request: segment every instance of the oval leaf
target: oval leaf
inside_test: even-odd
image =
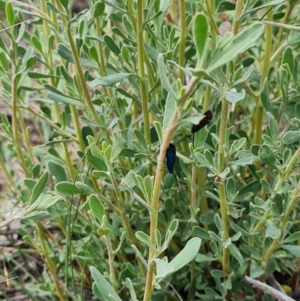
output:
[[[235,58],[239,54],[244,52],[251,47],[257,43],[257,41],[263,33],[264,29],[264,25],[261,23],[254,23],[234,37],[231,41],[226,41],[225,46],[216,48],[218,49],[213,53],[210,61],[211,63],[207,69],[207,72],[211,73],[210,72],[223,65],[226,64]],[[229,38],[224,36],[224,39]]]
[[[33,188],[32,194],[28,204],[29,205],[33,204],[38,198],[42,193],[45,188],[48,181],[48,172],[45,172],[40,178],[36,184]]]
[[[193,34],[199,62],[199,66],[202,67],[202,65],[205,60],[205,51],[206,43],[208,35],[208,24],[207,19],[205,15],[201,13],[200,13],[198,14],[197,14],[194,20],[193,29]]]
[[[187,264],[193,260],[196,256],[198,254],[201,243],[201,239],[196,237],[195,237],[191,239],[187,242],[187,243],[183,250],[170,262],[170,265],[174,268],[174,272],[180,269]]]
[[[290,131],[286,133],[285,133],[282,138],[282,142],[286,144],[291,144],[299,141],[300,139],[300,131]]]
[[[95,284],[98,289],[98,293],[102,296],[101,300],[106,301],[122,301],[115,291],[111,285],[104,277],[95,267],[91,266],[90,269]]]
[[[113,74],[99,78],[98,78],[94,80],[89,83],[89,86],[93,88],[99,85],[106,86],[112,86],[121,81],[125,78],[128,77],[134,74],[128,73],[116,73],[118,74]]]

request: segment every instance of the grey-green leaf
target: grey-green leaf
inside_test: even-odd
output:
[[[164,115],[163,124],[163,133],[169,125],[174,113],[176,109],[176,100],[173,94],[172,93],[168,93],[167,99],[166,102]]]
[[[121,81],[127,77],[128,77],[133,74],[129,73],[115,73],[117,74],[113,74],[99,78],[98,78],[94,80],[89,83],[89,86],[93,88],[99,85],[106,86],[110,87]]]
[[[291,144],[299,141],[300,139],[300,131],[288,131],[288,132],[284,134],[282,138],[282,142],[286,144]]]
[[[207,19],[205,15],[201,13],[200,13],[195,16],[193,27],[193,35],[197,52],[198,56],[198,66],[202,67],[204,60],[205,62],[206,55],[205,51],[207,38],[208,36],[208,24]]]
[[[232,103],[235,103],[239,101],[244,99],[246,95],[245,91],[246,90],[242,89],[241,92],[239,92],[234,89],[233,89],[230,91],[226,92],[226,96],[225,96],[228,101]]]
[[[56,102],[62,103],[64,104],[73,105],[77,106],[84,107],[84,104],[77,100],[63,95],[58,94],[51,92],[48,93],[48,98]]]
[[[32,194],[28,204],[29,205],[33,204],[33,202],[37,200],[37,199],[42,193],[45,188],[48,181],[48,172],[45,172],[40,178],[33,188]]]
[[[99,199],[96,195],[92,194],[93,195],[90,195],[88,199],[90,208],[94,216],[98,219],[100,223],[102,222],[102,218],[105,213],[105,209],[103,205]]]
[[[50,160],[48,163],[48,168],[51,174],[56,178],[57,182],[66,181],[67,179],[67,175],[65,170],[63,166],[54,161]]]
[[[69,48],[68,48],[63,44],[58,44],[58,54],[67,61],[74,64],[74,59],[72,53]]]
[[[122,301],[115,291],[111,285],[104,277],[94,266],[90,266],[90,270],[96,286],[97,286],[98,290],[101,295],[103,301]]]
[[[174,269],[176,271],[180,269],[194,259],[198,253],[201,243],[201,239],[197,237],[193,237],[195,238],[190,239],[187,243],[183,250],[170,262],[170,264]]]
[[[211,62],[207,69],[207,72],[211,72],[217,68],[229,62],[235,58],[239,54],[244,52],[251,47],[256,44],[258,40],[262,34],[264,30],[264,25],[261,23],[254,23],[234,37],[233,37],[231,41],[227,41],[223,47],[219,47],[213,54],[210,61]]]
[[[176,95],[168,79],[169,78],[167,74],[167,69],[165,65],[164,60],[163,54],[159,54],[158,59],[158,69],[160,76],[161,83],[163,88],[165,88],[168,92],[172,94],[174,99],[176,99]]]
[[[262,89],[261,96],[261,102],[263,106],[268,112],[272,113],[273,111],[269,96],[268,83],[268,78],[266,78],[264,82],[263,91]]]

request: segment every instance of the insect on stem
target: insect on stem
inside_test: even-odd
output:
[[[174,176],[176,181],[177,182],[178,182],[177,178],[174,172],[174,168],[176,159],[176,148],[174,144],[170,143],[168,149],[167,147],[166,156],[166,163],[168,172]]]
[[[199,124],[193,124],[191,129],[192,137],[193,147],[194,145],[194,134],[203,128],[207,125],[209,124],[213,117],[212,111],[210,109],[203,114],[203,116],[198,123]]]

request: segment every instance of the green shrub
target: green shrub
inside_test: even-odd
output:
[[[7,187],[1,198],[11,200],[19,211],[1,226],[17,219],[23,222],[18,234],[44,263],[43,271],[21,270],[16,262],[6,258],[10,278],[26,272],[31,280],[26,284],[14,281],[32,300],[145,300],[252,300],[260,296],[245,279],[245,275],[262,280],[275,273],[297,276],[300,256],[299,197],[300,114],[298,69],[299,27],[295,25],[299,6],[296,1],[217,1],[89,1],[89,8],[72,16],[72,0],[39,1],[37,5],[11,0],[4,3],[7,24],[1,23],[2,31],[8,35],[10,43],[0,36],[1,97],[11,113],[11,120],[3,113],[1,117],[1,167],[7,179]],[[192,134],[191,127],[202,120],[209,109],[213,115],[212,121],[206,116],[207,125]],[[15,174],[13,160],[22,168],[22,174]],[[17,251],[30,261],[29,254],[20,246]],[[232,29],[220,34],[221,28],[231,24]],[[166,153],[169,173],[166,171]],[[33,141],[34,132],[38,139]]]

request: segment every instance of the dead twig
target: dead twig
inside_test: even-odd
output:
[[[270,294],[278,300],[281,301],[295,301],[295,300],[286,295],[270,286],[258,280],[253,279],[247,276],[245,276],[245,278],[250,284],[266,293]]]

